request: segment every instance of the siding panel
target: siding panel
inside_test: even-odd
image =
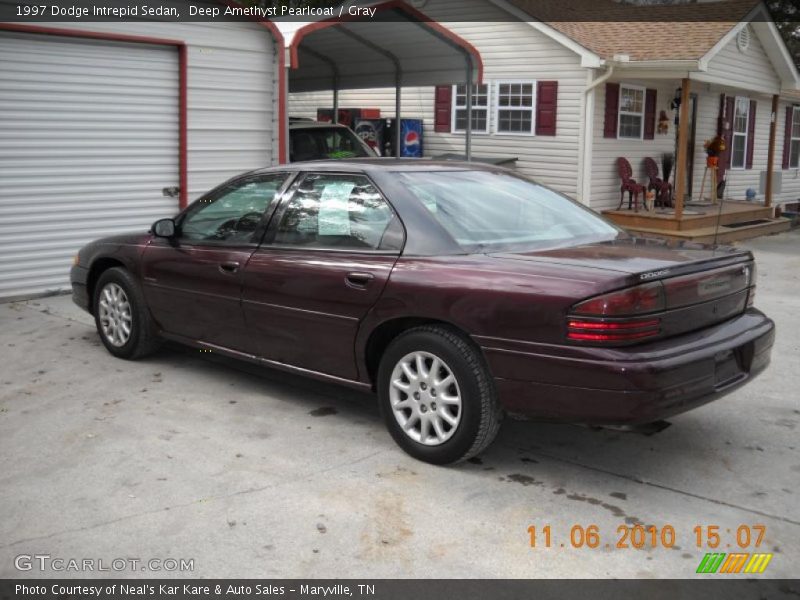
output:
[[[785,202],[793,202],[800,201],[800,168],[782,169],[782,158],[784,142],[786,138],[785,123],[786,108],[796,104],[800,104],[800,101],[791,102],[789,101],[780,101],[778,110],[775,169],[781,172],[782,182],[782,189],[780,194],[776,194],[774,198],[774,204]]]
[[[654,139],[646,139],[640,140],[604,137],[605,109],[606,97],[604,85],[594,89],[595,98],[592,158],[592,184],[590,206],[597,211],[618,207],[620,195],[620,180],[617,172],[616,161],[618,157],[626,157],[632,165],[634,178],[637,182],[646,184],[648,180],[644,170],[643,158],[652,157],[660,167],[663,153],[675,153],[675,126],[671,123],[667,135],[656,133]],[[618,82],[657,90],[656,115],[663,109],[671,115],[668,104],[674,93],[675,83],[668,81],[646,81],[625,79]]]
[[[763,195],[759,194],[760,172],[766,170],[769,138],[771,97],[750,93],[748,97],[752,100],[756,100],[755,131],[753,142],[753,165],[751,169],[727,169],[725,176],[726,181],[725,198],[741,201],[745,199],[747,189],[752,188],[756,190],[759,199],[763,200]],[[719,111],[719,98],[721,93],[736,95],[736,90],[711,88],[698,92],[698,111],[696,140],[694,160],[695,166],[693,181],[693,197],[698,200],[705,167],[706,156],[703,146],[704,141],[711,139],[716,135]],[[780,157],[777,155],[776,170],[780,167]],[[738,91],[738,95],[744,95],[748,92]],[[783,138],[778,131],[779,140]]]
[[[781,86],[779,78],[755,32],[748,26],[750,33],[750,44],[745,52],[740,51],[735,38],[728,43],[708,64],[709,79],[713,79],[715,83],[734,86],[740,86],[746,89],[761,89],[765,91],[778,91]]]

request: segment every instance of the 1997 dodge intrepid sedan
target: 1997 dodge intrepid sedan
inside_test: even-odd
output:
[[[649,423],[708,402],[746,382],[768,366],[775,324],[753,306],[756,267],[749,251],[676,249],[632,238],[591,211],[553,191],[504,170],[468,164],[362,159],[294,164],[242,174],[211,191],[174,218],[156,221],[150,233],[104,238],[79,251],[71,276],[75,302],[93,314],[103,344],[116,357],[134,359],[154,351],[165,338],[253,362],[377,392],[387,427],[398,444],[416,458],[441,465],[475,456],[492,442],[504,414],[575,423],[627,425]]]

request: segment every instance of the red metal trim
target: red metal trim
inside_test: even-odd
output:
[[[408,5],[402,0],[390,0],[373,6],[369,7],[378,11],[393,10],[398,10],[407,14],[417,21],[448,39],[467,51],[475,59],[478,70],[477,84],[483,83],[483,74],[484,70],[482,58],[478,50],[469,42],[442,26],[420,11]],[[298,29],[294,35],[290,49],[291,59],[291,67],[295,69],[299,67],[298,48],[304,37],[316,31],[335,26],[340,23],[361,20],[361,17],[354,15],[348,15],[340,17],[334,17],[313,23]]]
[[[0,22],[0,30],[5,30],[26,33],[32,33],[65,37],[72,37],[87,38],[111,41],[141,43],[159,45],[166,45],[179,46],[184,45],[184,42],[179,40],[130,35],[63,28],[57,28],[6,22]]]
[[[100,40],[169,46],[177,48],[179,59],[179,74],[178,107],[179,129],[178,133],[179,195],[179,209],[185,208],[188,203],[187,114],[187,73],[188,65],[186,43],[179,40],[111,33],[10,23],[0,23],[0,30],[11,31],[25,33]]]

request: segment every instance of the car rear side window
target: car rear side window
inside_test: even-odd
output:
[[[279,245],[318,248],[390,251],[398,251],[402,245],[403,233],[402,227],[392,209],[369,179],[363,175],[337,174],[310,174],[305,177],[296,189],[281,217],[273,244]]]
[[[460,247],[469,252],[525,251],[558,246],[565,246],[616,239],[622,232],[592,211],[543,186],[506,173],[482,171],[407,172],[399,174],[400,179]]]

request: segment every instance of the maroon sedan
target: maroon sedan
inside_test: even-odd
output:
[[[94,315],[102,343],[116,357],[134,359],[154,351],[162,340],[173,340],[217,353],[378,393],[380,407],[391,435],[406,452],[429,463],[449,463],[475,456],[492,442],[504,414],[575,423],[630,425],[649,423],[708,402],[750,380],[768,365],[775,324],[754,307],[755,267],[751,253],[738,250],[671,249],[655,242],[632,238],[590,210],[549,189],[504,170],[468,164],[363,159],[295,164],[246,173],[209,192],[173,219],[158,220],[147,234],[115,236],[90,243],[79,252],[71,276],[75,302]]]

